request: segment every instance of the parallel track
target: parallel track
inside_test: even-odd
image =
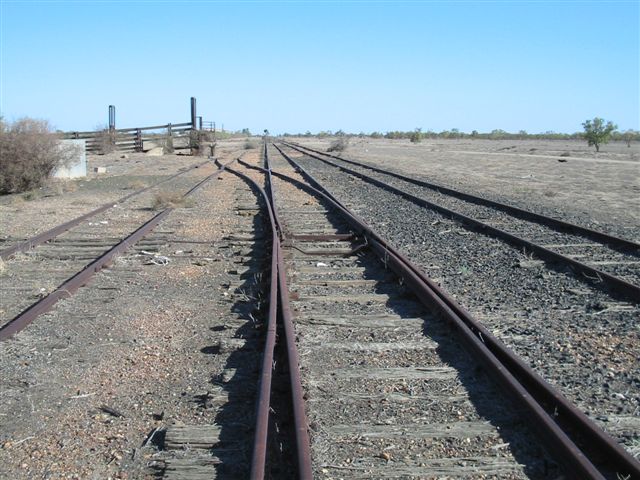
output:
[[[260,480],[288,470],[280,464],[289,462],[299,478],[418,478],[491,476],[497,478],[557,478],[561,468],[570,479],[640,478],[640,464],[557,390],[537,374],[407,258],[337,199],[328,189],[278,147],[264,146],[264,167],[239,161],[244,170],[217,163],[219,169],[185,192],[186,197],[226,170],[248,181],[266,211],[271,229],[269,300],[256,412],[250,479]],[[49,294],[0,328],[0,340],[5,340],[86,283],[90,277],[146,235],[174,209],[168,208],[154,216]],[[6,252],[7,259],[19,251],[50,241],[74,226],[69,222]],[[598,271],[620,293],[633,299],[637,286]],[[364,179],[366,175],[312,154],[316,159]],[[288,448],[277,448],[283,434],[289,435]],[[291,410],[279,403],[283,386]],[[578,270],[593,273],[594,269],[580,263]],[[633,244],[615,246],[638,253]],[[277,381],[283,371],[287,382]],[[378,179],[368,178],[375,184],[383,183]]]
[[[192,166],[160,181],[146,187],[142,188],[122,197],[114,202],[109,202],[89,212],[27,239],[18,242],[11,246],[0,251],[0,258],[4,260],[8,259],[20,252],[26,252],[42,244],[52,240],[74,227],[118,205],[121,205],[130,199],[142,194],[202,166],[206,165],[210,161],[206,161]]]
[[[21,292],[13,298],[13,304],[3,303],[4,312],[17,312],[0,327],[0,341],[5,340],[22,330],[40,315],[52,309],[59,300],[67,298],[88,282],[93,275],[111,263],[116,257],[139,241],[172,212],[173,208],[166,208],[149,219],[148,215],[140,214],[139,216],[146,219],[131,232],[124,234],[122,238],[105,238],[102,234],[92,232],[90,227],[87,232],[79,231],[72,237],[57,243],[47,243],[66,235],[76,227],[86,227],[85,222],[90,218],[112,207],[111,203],[59,226],[5,251],[8,259],[19,252],[29,250],[31,254],[25,261],[21,261],[16,275],[19,277],[23,270],[27,274],[38,272],[38,279],[22,280],[17,284],[8,287]],[[57,286],[44,293],[40,299],[33,303],[33,288],[44,278],[48,282],[59,282]],[[182,196],[187,197],[207,182],[221,174],[226,167],[222,166],[218,170],[202,179],[188,189]],[[120,201],[123,201],[157,186],[163,181],[129,195]],[[46,243],[47,249],[34,251],[34,247]],[[185,171],[169,178],[175,179]],[[135,219],[124,225],[135,224]],[[32,265],[31,270],[24,268]],[[129,217],[125,212],[123,218]],[[8,263],[10,269],[14,264]]]
[[[329,231],[325,228],[321,229],[321,236],[312,232],[302,232],[299,238],[320,241],[319,248],[311,249],[289,244],[296,236],[291,236],[287,241],[293,252],[301,252],[306,255],[321,255],[323,250],[328,248],[327,239],[343,239],[355,234],[361,235],[369,247],[389,267],[400,276],[430,311],[442,315],[454,326],[469,349],[481,362],[487,370],[512,396],[529,418],[537,418],[533,423],[544,442],[556,459],[573,478],[612,478],[616,475],[640,475],[640,466],[619,444],[605,433],[554,389],[545,382],[476,321],[450,297],[427,279],[421,271],[402,256],[334,198],[315,180],[290,158],[285,157],[315,188],[278,171],[271,172],[275,177],[294,184],[299,188],[329,204],[341,214],[342,220],[347,222],[351,231]],[[364,476],[376,474],[369,470],[373,466],[361,463],[355,470],[362,470]],[[281,219],[281,231],[291,230],[291,226]],[[400,378],[411,377],[408,368]],[[270,196],[273,203],[276,196],[272,190]],[[302,347],[306,341],[299,338],[298,342]],[[304,371],[314,369],[312,362]],[[377,379],[377,373],[371,373],[370,378]],[[339,427],[334,433],[344,430]],[[386,436],[382,433],[373,436]],[[301,302],[299,308],[305,308]],[[301,300],[299,295],[296,302]]]
[[[592,285],[607,287],[612,295],[640,304],[640,244],[590,229],[508,205],[411,178],[386,170],[321,152],[297,145],[286,143],[289,147],[308,156],[402,197],[412,202],[461,221],[464,226],[505,241],[539,257],[545,261],[568,266],[579,273],[578,278]]]

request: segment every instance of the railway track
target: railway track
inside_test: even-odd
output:
[[[97,272],[112,262],[127,249],[138,242],[171,213],[172,207],[164,208],[155,214],[152,207],[154,191],[169,180],[173,183],[163,191],[174,191],[185,199],[207,182],[221,174],[223,167],[214,172],[199,164],[155,184],[127,195],[115,203],[106,204],[88,213],[26,240],[18,242],[2,251],[7,272],[6,279],[2,286],[3,298],[1,313],[0,340],[5,340],[25,327],[39,315],[49,310],[60,300],[69,296],[88,281]],[[141,252],[146,252],[145,247],[153,249],[153,243],[139,243]],[[148,252],[150,262],[165,261],[160,257]],[[195,178],[184,176],[186,172],[196,173]]]
[[[287,143],[290,148],[399,195],[412,201],[461,221],[464,226],[506,241],[548,262],[555,262],[571,268],[592,284],[607,286],[612,294],[640,303],[640,243],[621,238],[512,206],[407,176],[298,145]]]
[[[277,178],[275,184],[277,210],[284,237],[283,248],[297,336],[301,371],[311,430],[311,452],[314,478],[375,478],[449,476],[460,478],[470,474],[517,478],[550,474],[558,469],[539,446],[531,448],[531,435],[517,416],[498,411],[500,394],[485,375],[477,375],[471,360],[450,338],[450,328],[410,295],[373,252],[363,250],[364,242],[339,216],[332,206]],[[279,172],[296,175],[285,163],[274,161],[271,165]]]
[[[563,389],[552,386],[530,367],[530,356],[517,356],[524,335],[513,329],[499,330],[499,338],[390,243],[348,208],[353,198],[341,191],[340,200],[320,182],[335,167],[306,160],[304,167],[275,147],[264,145],[264,163],[239,161],[240,166],[221,165],[187,192],[187,196],[225,171],[241,177],[253,190],[236,189],[237,230],[218,245],[239,264],[228,285],[237,319],[211,329],[218,340],[202,350],[219,355],[226,369],[212,380],[214,387],[198,400],[210,413],[195,423],[173,425],[163,430],[164,448],[150,462],[167,480],[205,478],[454,478],[554,478],[599,479],[639,478],[640,464],[618,443],[630,437],[605,433]],[[71,287],[65,283],[37,304],[47,308],[87,281],[87,277],[148,233],[171,212],[167,208],[135,231],[133,239],[121,241],[96,263],[91,263]],[[160,261],[154,250],[179,242],[198,245],[200,241],[167,237],[162,231],[148,236],[138,248]],[[3,327],[0,334],[7,336],[25,326],[20,322]],[[358,184],[341,177],[357,197]],[[594,410],[609,413],[607,403],[597,403]],[[96,256],[77,254],[74,260],[86,262]]]
[[[558,463],[574,478],[615,478],[615,474],[639,473],[637,462],[616,443],[477,323],[465,311],[356,217],[305,173],[306,180],[315,183],[315,191],[280,160],[260,170],[266,175],[274,227],[278,229],[282,255],[277,267],[287,272],[286,283],[279,272],[280,308],[292,313],[303,388],[311,435],[310,459],[298,448],[298,476],[366,478],[442,475],[465,476],[482,472],[502,478],[553,476],[554,465],[531,438],[524,424],[533,424]],[[478,374],[477,366],[451,337],[451,325],[485,366],[492,380]],[[504,396],[499,404],[494,395],[503,396],[494,382],[512,393],[518,407],[506,410]],[[491,455],[492,447],[509,444],[509,451]],[[289,356],[289,374],[297,372],[295,356]],[[498,406],[493,421],[486,421],[492,407]],[[390,269],[403,278],[402,285],[392,278]],[[406,285],[423,296],[407,296]],[[294,432],[306,432],[302,418]],[[515,435],[510,442],[501,442],[502,435]],[[442,389],[442,397],[433,394],[436,384]],[[260,468],[252,478],[261,478],[264,473]],[[294,395],[292,400],[294,407],[302,401]],[[438,314],[444,314],[450,323],[444,322]],[[296,381],[290,378],[294,391]]]
[[[179,172],[153,184],[130,193],[113,202],[106,203],[93,210],[29,238],[24,239],[16,238],[3,239],[3,248],[0,252],[0,258],[4,260],[10,259],[17,253],[24,253],[42,244],[50,241],[57,237],[71,228],[79,225],[83,222],[111,209],[119,207],[132,198],[154,189],[183,175],[206,165],[209,161],[206,161],[184,169]]]

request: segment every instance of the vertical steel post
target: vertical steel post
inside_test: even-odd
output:
[[[115,127],[116,129],[115,109],[115,105],[109,105],[109,128],[108,132],[109,136],[109,141],[113,147],[116,145],[116,134]]]
[[[115,111],[115,106],[113,105],[109,105],[109,130],[111,131],[115,130],[116,126]]]
[[[196,110],[196,99],[195,97],[191,97],[191,126],[193,130],[196,130],[196,115],[197,117]]]
[[[202,116],[198,116],[199,126],[199,130],[202,130],[203,128],[203,118]]]

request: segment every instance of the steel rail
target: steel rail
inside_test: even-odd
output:
[[[606,243],[612,246],[628,249],[635,255],[640,255],[640,243],[611,235],[606,233],[534,212],[511,205],[482,197],[441,185],[409,177],[395,172],[345,158],[318,150],[299,144],[286,141],[282,143],[302,153],[307,154],[304,150],[325,156],[394,177],[413,184],[424,187],[480,205],[491,206],[524,219],[534,220],[539,223],[554,227],[564,231],[576,234]]]
[[[285,334],[285,338],[293,412],[295,433],[296,463],[298,478],[308,480],[313,478],[312,472],[309,435],[299,368],[299,356],[295,342],[295,336],[290,308],[284,261],[281,254],[281,248],[279,234],[276,230],[275,211],[274,207],[271,203],[274,193],[269,182],[269,194],[256,183],[253,179],[234,169],[227,167],[228,171],[246,180],[257,189],[266,201],[272,225],[277,257],[276,264],[279,304],[279,310]],[[257,427],[252,459],[251,476],[252,480],[260,480],[264,478],[266,464],[265,459],[267,444],[267,432],[261,429],[259,438]],[[263,397],[263,389],[267,388],[265,384],[261,384],[261,395],[259,403],[259,424],[263,425],[268,418],[270,405],[269,397]],[[268,179],[268,169],[255,167],[266,174]],[[264,398],[268,399],[265,407]],[[240,164],[247,165],[240,160]],[[263,370],[267,364],[263,363]],[[272,269],[272,281],[274,271]]]
[[[399,189],[382,181],[313,154],[304,153],[309,156],[374,185],[403,197],[418,205],[427,207],[461,221],[466,224],[474,226],[483,233],[504,240],[513,245],[526,248],[546,261],[563,263],[572,267],[575,271],[583,273],[583,277],[577,276],[581,280],[596,286],[607,285],[610,289],[611,294],[620,296],[635,303],[640,303],[640,287],[625,280],[544,247],[518,236],[478,220]]]
[[[276,340],[278,305],[278,289],[279,281],[278,276],[280,252],[280,248],[274,213],[266,192],[248,176],[231,168],[226,169],[241,178],[258,191],[264,200],[272,232],[272,252],[270,278],[270,289],[267,325],[267,331],[261,370],[259,391],[256,410],[256,423],[252,455],[250,476],[251,480],[264,480],[267,454],[271,398],[274,355]]]
[[[310,443],[308,431],[308,420],[306,414],[304,396],[300,372],[299,354],[296,343],[295,330],[293,324],[293,316],[291,311],[289,293],[286,276],[286,267],[283,258],[280,258],[278,271],[279,285],[280,305],[283,327],[285,333],[290,380],[295,431],[295,441],[296,445],[298,474],[300,479],[309,480],[313,478],[311,462]],[[276,199],[276,190],[273,180],[272,171],[268,155],[267,144],[265,141],[264,148],[264,160],[267,172],[267,185],[273,210],[280,234],[280,239],[285,239],[285,233],[282,229],[283,225],[279,219]],[[282,243],[279,250],[282,251]]]
[[[175,208],[167,208],[156,215],[117,244],[94,260],[48,295],[29,307],[0,327],[0,341],[6,340],[26,327],[40,315],[51,310],[58,301],[69,297],[88,282],[96,273],[110,264],[116,256],[127,250],[155,228]],[[182,196],[187,196],[194,192],[208,181],[220,175],[232,161],[207,177]]]
[[[552,448],[552,453],[574,478],[604,478],[559,425],[564,425],[584,443],[586,449],[595,456],[600,458],[599,464],[611,469],[625,478],[640,478],[640,464],[617,442],[565,398],[562,394],[543,379],[466,311],[451,297],[433,282],[416,266],[383,239],[361,219],[352,213],[306,171],[283,152],[283,156],[316,188],[274,170],[273,174],[325,198],[342,212],[348,222],[357,230],[369,238],[370,243],[382,258],[397,268],[396,272],[412,286],[419,299],[429,307],[434,308],[453,323],[468,344],[489,370],[540,423],[533,424]]]
[[[86,220],[115,206],[124,202],[129,199],[188,172],[206,165],[208,161],[194,165],[183,171],[177,173],[152,185],[143,188],[129,194],[113,202],[107,203],[91,211],[30,238],[4,250],[0,251],[0,258],[5,260],[19,252],[24,252],[49,241],[81,223]]]

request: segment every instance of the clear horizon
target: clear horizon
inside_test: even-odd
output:
[[[615,122],[621,131],[640,128],[640,3],[636,1],[420,2],[282,2],[140,1],[136,2],[26,1],[0,1],[0,113],[9,121],[25,116],[46,119],[59,130],[90,130],[107,123],[107,105],[116,104],[118,128],[189,121],[189,97],[198,98],[198,114],[228,130],[250,129],[253,134],[266,129],[275,134],[342,130],[349,133],[422,129],[489,132],[493,130],[572,133],[582,131],[581,122],[597,116]]]

